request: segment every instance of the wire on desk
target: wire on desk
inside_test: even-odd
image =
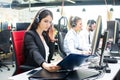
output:
[[[103,71],[99,71],[99,74],[96,74],[96,75],[85,78],[84,80],[95,80],[99,78],[103,77],[103,76],[105,72]]]

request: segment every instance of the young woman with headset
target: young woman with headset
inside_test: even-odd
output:
[[[49,48],[47,44],[48,40],[48,36],[47,38],[48,35],[46,33],[52,24],[53,16],[52,12],[50,10],[46,9],[40,9],[36,15],[35,18],[27,30],[25,34],[24,41],[24,51],[25,61],[25,65],[34,66],[32,67],[38,68],[36,67],[41,67],[47,70],[48,71],[52,72],[56,71],[60,69],[60,67],[52,64],[50,63],[48,63],[48,59],[50,52],[49,53]]]
[[[74,16],[75,17],[71,17],[69,21],[70,21],[70,25],[71,27],[69,31],[67,33],[64,39],[64,50],[67,54],[68,55],[72,53],[79,54],[89,55],[90,53],[90,51],[83,50],[82,48],[83,44],[82,46],[80,40],[81,39],[79,35],[81,30],[82,30],[82,19],[80,17]]]

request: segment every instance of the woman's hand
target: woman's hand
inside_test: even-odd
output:
[[[59,70],[60,68],[60,67],[53,64],[44,62],[42,65],[43,68],[50,72],[54,72]]]
[[[91,55],[91,51],[83,51],[83,54],[86,55]]]

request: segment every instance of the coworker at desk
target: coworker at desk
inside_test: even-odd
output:
[[[52,25],[53,15],[51,11],[47,9],[42,9],[40,10],[39,10],[32,23],[28,28],[25,34],[24,41],[24,51],[25,61],[25,65],[27,65],[32,66],[38,68],[36,67],[41,67],[45,69],[50,72],[52,72],[56,71],[60,69],[60,67],[47,62],[48,61],[49,53],[50,55],[49,48],[46,41],[47,41],[46,38],[47,40],[46,35],[47,35],[46,32],[50,27]]]
[[[81,39],[79,35],[81,30],[82,30],[82,19],[80,17],[74,16],[75,17],[71,17],[69,21],[70,21],[70,24],[71,28],[70,29],[65,36],[64,41],[64,50],[67,54],[67,55],[71,53],[79,54],[83,54],[88,55],[90,54],[90,51],[86,50],[85,51],[85,47],[84,49],[82,43],[80,39]]]
[[[84,41],[87,45],[88,43],[89,48],[91,48],[92,40],[93,40],[94,32],[96,28],[96,20],[95,22],[92,18],[91,20],[88,20],[87,23],[87,27],[81,31],[82,36],[84,39]]]
[[[93,39],[94,32],[96,28],[96,21],[92,20],[88,20],[87,25],[88,26],[87,29],[88,31],[90,36],[88,37],[90,37],[89,42],[89,44],[91,44]]]

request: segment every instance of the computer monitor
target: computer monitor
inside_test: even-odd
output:
[[[16,29],[17,31],[22,30],[26,30],[30,24],[31,23],[27,23],[23,22],[25,23],[16,23]]]
[[[117,35],[118,39],[117,37],[118,41],[117,39],[118,43],[118,46],[120,46],[120,18],[118,18],[114,19],[118,21],[118,26],[117,24],[118,28],[118,35],[117,33],[118,37]]]
[[[3,31],[4,30],[8,30],[8,22],[6,21],[4,22],[2,22],[1,25],[1,30]]]
[[[117,20],[113,20],[111,21],[107,21],[107,29],[109,32],[108,36],[108,40],[109,40],[114,44],[116,44],[118,42],[119,34],[119,28],[120,24]]]
[[[99,66],[103,66],[103,62],[104,56],[105,55],[104,52],[107,46],[107,43],[109,31],[105,31],[103,36],[102,39],[103,37],[101,50],[100,59]]]
[[[0,21],[0,33],[2,30],[2,25]]]
[[[96,23],[96,28],[94,34],[92,43],[91,47],[92,55],[95,55],[99,47],[100,37],[101,39],[102,27],[102,17],[100,16],[98,16]]]

